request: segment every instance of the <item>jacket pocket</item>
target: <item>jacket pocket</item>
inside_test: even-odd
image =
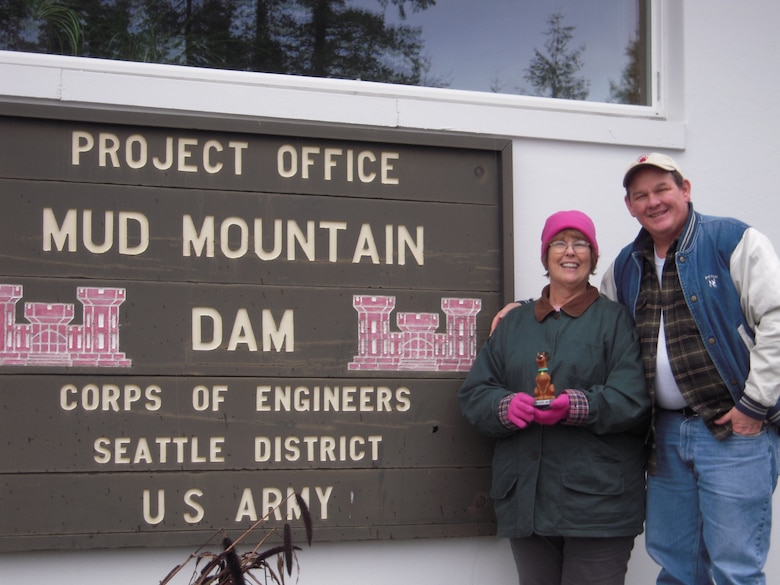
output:
[[[502,474],[494,474],[493,481],[490,492],[491,498],[496,501],[505,499],[510,493],[514,487],[517,481],[517,477],[514,474],[508,473]]]
[[[625,481],[621,465],[617,463],[610,463],[603,461],[592,461],[588,469],[578,468],[563,471],[562,476],[563,491],[560,506],[562,516],[569,522],[594,526],[609,524],[630,515],[631,511],[625,500]]]
[[[589,470],[576,471],[564,471],[562,477],[564,487],[576,493],[591,495],[599,495],[614,496],[622,493],[625,489],[621,466],[617,464],[609,464],[601,463],[597,467],[593,467]]]
[[[498,523],[499,535],[505,530],[513,532],[517,529],[520,514],[515,494],[517,486],[517,476],[512,473],[505,473],[501,475],[494,474],[493,482],[491,486],[490,495],[493,501],[494,510]]]
[[[737,330],[739,336],[743,342],[748,351],[752,350],[755,344],[754,338],[752,332],[748,332],[744,325],[745,324],[740,324]]]

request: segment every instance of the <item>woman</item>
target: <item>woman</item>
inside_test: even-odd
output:
[[[598,290],[588,283],[599,259],[594,223],[581,211],[561,211],[548,218],[542,232],[541,260],[550,280],[538,300],[520,305],[505,316],[481,350],[458,395],[463,414],[480,432],[497,439],[493,459],[493,483],[491,491],[498,523],[498,536],[509,537],[521,585],[577,584],[622,585],[635,536],[642,531],[644,516],[644,440],[651,411],[634,326],[626,308],[599,295]],[[548,406],[535,406],[534,389],[549,383],[556,396]],[[536,356],[546,351],[547,368],[536,365]]]

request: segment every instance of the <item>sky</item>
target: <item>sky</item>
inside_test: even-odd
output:
[[[605,101],[609,92],[609,80],[619,82],[626,61],[625,48],[636,31],[639,0],[437,0],[435,6],[418,13],[407,12],[407,24],[422,27],[426,53],[432,62],[429,77],[450,81],[449,88],[488,91],[498,81],[502,93],[532,94],[532,89],[523,78],[536,48],[544,53],[548,17],[557,9],[564,14],[563,24],[575,26],[574,37],[569,44],[570,51],[585,44],[583,56],[584,66],[579,74],[591,81],[589,101]],[[390,5],[386,12],[386,21],[397,22],[397,10]],[[378,10],[376,0],[357,0],[355,4]]]

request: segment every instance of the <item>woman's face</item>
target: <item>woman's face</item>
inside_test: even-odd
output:
[[[594,268],[593,263],[592,248],[582,233],[577,230],[568,229],[560,232],[553,237],[547,251],[547,260],[546,265],[551,283],[574,287],[586,284]]]

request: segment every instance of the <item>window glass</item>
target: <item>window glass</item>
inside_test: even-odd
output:
[[[650,105],[652,101],[648,91],[649,27],[648,0],[461,0],[187,0],[84,0],[32,2],[28,0],[0,1],[0,49],[75,55],[102,58],[345,79],[580,100]]]
[[[424,10],[406,11],[406,24],[421,29],[423,42],[424,68],[420,85],[489,92],[648,105],[652,103],[648,93],[649,49],[649,14],[646,0],[560,0],[552,3],[545,0],[440,0]],[[385,10],[386,20],[402,22],[392,5]],[[359,0],[359,4],[368,7],[377,3],[370,0]]]

